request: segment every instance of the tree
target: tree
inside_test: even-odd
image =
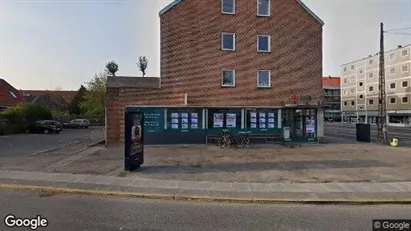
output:
[[[146,73],[147,65],[148,67],[148,59],[144,56],[140,56],[137,65],[138,66],[140,71],[142,72],[142,76],[144,77]]]
[[[108,62],[106,65],[106,71],[110,73],[112,76],[116,76],[116,74],[119,70],[118,64],[114,61],[110,61],[112,62]]]
[[[84,101],[80,105],[81,110],[84,111],[85,115],[92,116],[96,116],[103,117],[105,114],[106,91],[107,77],[107,73],[99,73],[94,75],[94,76],[87,84],[87,91],[84,97]]]
[[[69,113],[72,115],[80,115],[84,114],[81,108],[80,107],[81,104],[84,100],[85,95],[87,91],[87,90],[82,84],[74,97],[68,106]]]

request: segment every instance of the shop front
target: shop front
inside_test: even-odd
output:
[[[207,136],[221,133],[222,129],[227,129],[234,133],[245,132],[252,134],[277,134],[286,142],[311,142],[317,140],[317,111],[315,108],[311,109],[302,108],[297,109],[287,108],[273,108],[253,107],[249,108],[237,107],[163,107],[138,106],[134,107],[127,107],[125,111],[132,112],[140,112],[144,114],[144,144],[205,144]]]

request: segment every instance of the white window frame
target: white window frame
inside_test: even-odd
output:
[[[235,51],[236,45],[236,35],[235,33],[227,32],[222,32],[221,37],[221,49],[225,51]],[[228,49],[224,48],[224,35],[233,35],[233,49]]]
[[[408,96],[404,96],[402,97],[401,98],[401,103],[404,104],[408,104],[410,99]],[[403,98],[407,98],[407,102],[403,102]]]
[[[369,104],[367,105],[373,105],[374,103],[374,99],[369,99],[367,103]],[[372,103],[369,102],[372,101]]]
[[[401,72],[404,73],[408,72],[409,70],[409,65],[407,64],[405,64],[401,66]],[[406,69],[404,72],[403,67],[406,67]]]
[[[236,83],[236,76],[235,69],[229,68],[223,68],[221,71],[221,87],[235,87]],[[227,71],[232,71],[233,73],[233,85],[224,85],[224,80],[223,82],[224,76],[224,72]]]
[[[348,83],[348,79],[346,78],[344,78],[344,84],[347,84]]]
[[[271,88],[271,71],[269,70],[257,70],[257,87],[260,88]],[[259,76],[260,78],[259,73],[261,72],[268,72],[269,76],[269,79],[268,86],[260,86],[259,83]]]
[[[228,1],[226,0],[221,0],[221,13],[224,14],[228,14],[232,15],[236,14],[236,0],[230,0],[233,1],[233,8],[232,12],[225,12],[224,10],[224,6],[223,8],[224,4],[224,1]]]
[[[396,73],[396,69],[397,68],[393,67],[389,69],[389,75],[395,75]],[[392,72],[391,74],[391,70],[394,70],[393,74]]]
[[[271,36],[269,35],[257,35],[257,52],[259,52],[266,53],[271,52]],[[268,37],[268,48],[267,52],[266,50],[260,50],[259,47],[259,37]]]
[[[344,67],[343,70],[343,72],[346,72],[347,71],[347,67]]]
[[[389,97],[389,104],[396,104],[396,97]],[[394,103],[391,103],[391,99],[394,99]]]
[[[396,52],[392,52],[394,53],[390,53],[389,56],[390,60],[395,60],[396,58]],[[393,58],[390,56],[393,55]]]
[[[389,82],[389,89],[394,90],[396,89],[396,83],[395,82],[391,82],[390,84]],[[394,88],[391,87],[391,84],[394,84]]]
[[[260,8],[259,0],[255,1],[257,2],[257,16],[266,17],[270,17],[271,15],[271,0],[268,0],[268,13],[267,15],[261,14],[259,12],[259,6]]]
[[[409,55],[408,49],[405,49],[401,51],[402,57],[405,57]],[[404,56],[404,52],[405,50],[406,54]]]
[[[404,80],[402,81],[401,82],[401,88],[407,88],[408,88],[410,84],[408,80]],[[407,86],[405,87],[403,85],[404,82],[408,83],[407,84]]]

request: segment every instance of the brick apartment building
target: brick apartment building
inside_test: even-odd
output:
[[[333,77],[329,76],[323,78],[323,82],[324,98],[323,102],[324,106],[324,118],[330,121],[341,121],[341,106],[340,77]]]
[[[299,0],[276,1],[272,0],[176,0],[160,11],[161,51],[161,78],[149,77],[109,77],[107,88],[107,145],[117,145],[124,141],[124,113],[126,108],[140,108],[145,114],[145,143],[205,143],[204,136],[223,126],[238,129],[253,129],[257,132],[281,132],[284,127],[290,128],[290,138],[294,140],[315,140],[323,135],[322,88],[322,30],[323,22]],[[253,118],[258,114],[259,119]]]

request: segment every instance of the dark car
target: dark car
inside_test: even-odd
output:
[[[28,126],[26,130],[26,133],[45,133],[43,134],[55,133],[57,134],[61,132],[62,131],[62,127],[60,123],[58,121],[48,120],[40,120],[38,121],[37,121]]]
[[[63,128],[88,128],[90,125],[90,121],[89,121],[85,119],[75,119],[73,120],[72,120],[63,124]]]

